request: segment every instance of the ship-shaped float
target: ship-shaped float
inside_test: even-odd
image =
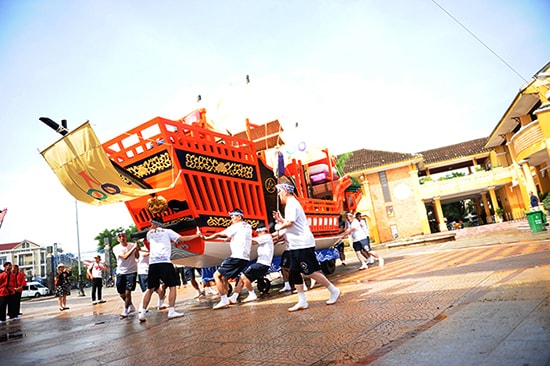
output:
[[[276,186],[281,181],[295,186],[295,194],[304,209],[316,241],[316,247],[323,270],[328,273],[334,272],[335,257],[328,255],[323,260],[323,251],[332,247],[342,238],[342,213],[347,210],[354,211],[362,194],[347,175],[339,176],[335,167],[336,159],[325,149],[311,161],[303,161],[302,157],[291,158],[284,156],[282,127],[278,120],[259,125],[244,121],[243,131],[235,134],[220,131],[209,124],[205,109],[199,109],[178,120],[173,120],[157,117],[105,142],[100,144],[88,123],[68,133],[60,140],[42,153],[63,184],[77,199],[92,204],[101,204],[109,202],[124,202],[138,231],[133,239],[144,239],[152,218],[161,217],[166,226],[185,236],[194,233],[197,227],[207,235],[224,229],[231,223],[227,213],[237,207],[243,210],[245,219],[253,228],[264,225],[273,231],[272,211],[283,210],[278,201]],[[228,243],[218,240],[206,241],[199,238],[183,244],[172,257],[173,263],[200,268],[215,266],[231,254]],[[286,245],[275,245],[275,257],[280,256]],[[68,164],[62,160],[70,160],[75,167],[67,171]],[[251,259],[255,259],[256,254],[254,248]],[[75,155],[68,158],[63,155]]]

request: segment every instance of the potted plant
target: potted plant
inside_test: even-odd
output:
[[[503,222],[503,218],[504,210],[500,207],[495,210],[496,220],[498,222]]]
[[[550,213],[550,194],[546,194],[542,201],[542,205],[546,211],[547,215]]]

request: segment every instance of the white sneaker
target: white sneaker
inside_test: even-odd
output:
[[[368,267],[367,263],[364,263],[357,269],[361,270],[368,269]]]
[[[98,301],[93,301],[92,303],[93,305],[97,305],[98,303]]]
[[[128,309],[125,308],[121,313],[120,316],[121,319],[127,318],[128,316]]]
[[[171,319],[180,317],[184,316],[184,313],[176,312],[177,311],[173,311],[168,313],[168,319]]]
[[[229,304],[237,304],[238,302],[238,294],[234,293],[236,294],[234,294],[230,297],[228,298]]]
[[[219,309],[225,308],[229,307],[229,302],[225,302],[221,301],[219,303],[213,306],[213,308],[214,310]]]
[[[147,321],[146,320],[145,316],[145,312],[143,311],[141,311],[139,317],[139,319],[138,317],[140,323],[143,322]]]
[[[385,263],[383,258],[381,257],[379,257],[379,267],[384,267],[384,265]]]
[[[327,305],[330,305],[335,304],[341,293],[341,292],[337,287],[336,290],[337,291],[331,292],[329,299],[326,302]]]
[[[133,304],[131,304],[128,308],[128,314],[133,313],[131,312],[135,312],[135,308]]]
[[[291,291],[291,288],[286,286],[284,287],[278,291],[282,293],[283,292]]]
[[[375,262],[374,257],[370,256],[369,256],[367,260],[367,264],[373,264]]]
[[[309,308],[308,307],[308,303],[306,302],[299,302],[293,306],[289,308],[288,309],[289,312],[293,312],[305,309]]]
[[[170,306],[162,301],[159,301],[158,308],[160,310],[166,309]]]
[[[257,299],[257,295],[253,292],[252,292],[247,296],[248,297],[244,299],[243,302],[247,302],[256,301]]]

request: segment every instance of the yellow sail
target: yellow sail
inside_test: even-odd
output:
[[[123,171],[117,171],[103,149],[88,121],[87,121],[41,152],[44,158],[68,192],[81,202],[93,205],[99,205],[123,202],[171,188],[175,182],[169,187],[150,189],[144,188],[128,177],[123,175]]]

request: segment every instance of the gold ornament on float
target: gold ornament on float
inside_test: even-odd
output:
[[[154,215],[158,215],[167,210],[168,206],[168,202],[167,201],[164,197],[160,196],[155,196],[147,200],[147,209]]]

